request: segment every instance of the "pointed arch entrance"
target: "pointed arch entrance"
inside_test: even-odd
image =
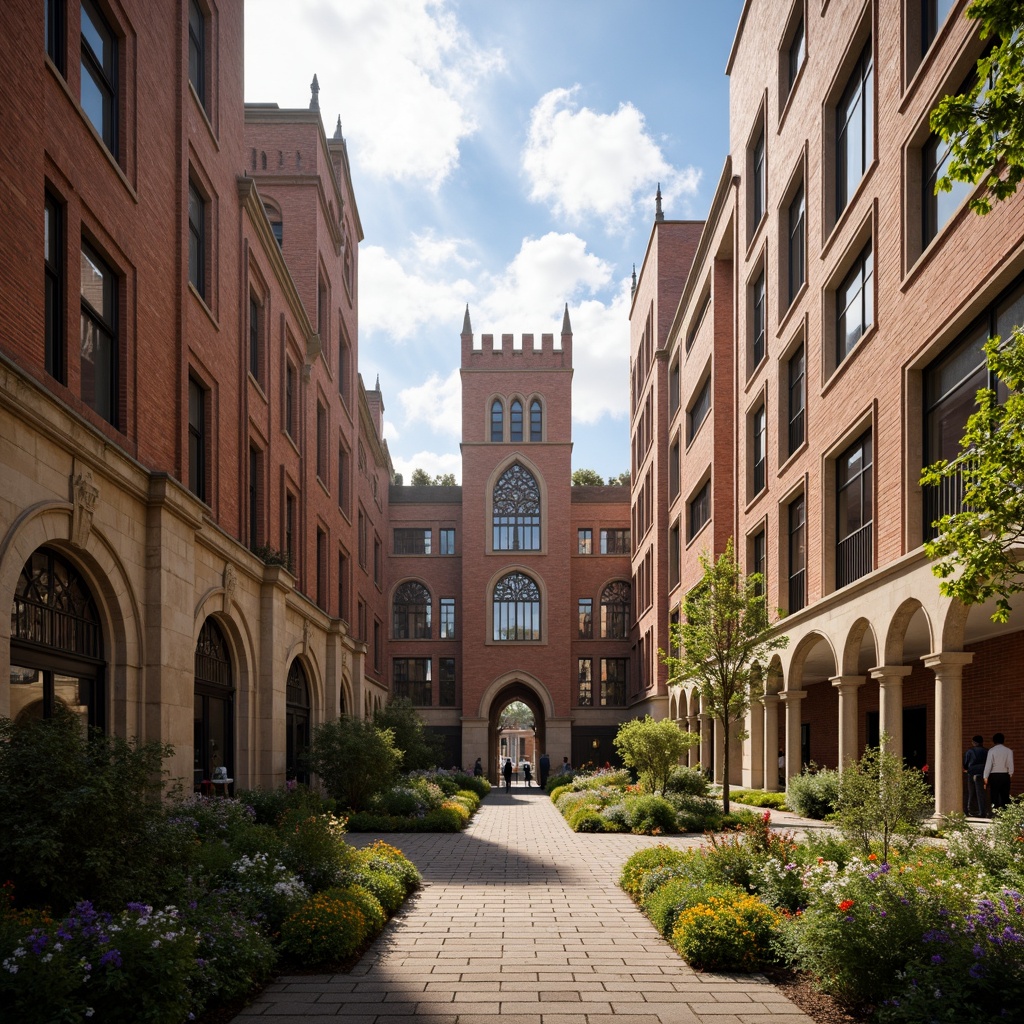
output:
[[[534,727],[536,759],[545,751],[547,717],[544,699],[531,684],[521,679],[514,678],[499,686],[487,705],[488,733],[488,751],[486,774],[492,784],[497,785],[498,781],[497,766],[500,748],[499,723],[502,712],[513,702],[521,702],[529,708],[534,718]]]

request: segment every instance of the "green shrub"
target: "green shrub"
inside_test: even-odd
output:
[[[638,851],[627,859],[620,874],[619,885],[634,901],[638,901],[644,879],[648,873],[656,869],[683,862],[688,859],[688,852],[674,849],[663,844]]]
[[[625,764],[634,769],[637,773],[640,784],[650,793],[662,793],[667,790],[669,781],[678,769],[680,759],[687,750],[699,742],[699,735],[683,731],[673,719],[655,719],[648,715],[641,719],[634,719],[621,724],[614,739],[614,744]]]
[[[392,914],[402,905],[406,894],[405,889],[401,881],[385,870],[361,867],[349,873],[349,883],[361,886],[373,894],[387,913]]]
[[[728,899],[738,890],[724,883],[708,883],[702,880],[684,876],[679,876],[665,881],[646,901],[644,907],[645,912],[660,933],[667,938],[671,937],[680,914],[713,897]]]
[[[817,769],[812,765],[801,774],[788,779],[787,802],[794,812],[803,817],[824,820],[834,813],[838,806],[840,773],[836,770],[828,769]]]
[[[677,832],[676,813],[672,805],[662,797],[654,795],[640,795],[626,798],[626,817],[627,825],[634,834],[668,834]]]
[[[304,965],[314,966],[333,965],[355,953],[362,945],[368,934],[367,918],[357,901],[346,895],[340,895],[338,890],[327,890],[314,896],[284,922],[281,931],[280,945],[282,952]]]
[[[366,920],[366,933],[363,941],[375,937],[383,928],[386,922],[386,916],[383,906],[374,894],[362,885],[355,883],[351,883],[325,891],[327,896],[338,899],[350,901],[359,908]]]
[[[461,831],[469,821],[469,815],[462,806],[451,802],[446,802],[442,807],[430,812],[422,821],[422,831],[452,833]]]
[[[656,868],[646,873],[640,885],[637,901],[645,910],[650,899],[659,889],[673,879],[683,878],[695,883],[710,884],[706,867],[706,859],[702,848],[683,851],[685,856],[681,859]]]
[[[568,789],[555,800],[555,807],[568,819],[580,808],[588,807],[595,810],[601,807],[601,798],[597,793],[591,790],[583,790],[577,791]]]
[[[672,794],[678,794],[694,796],[705,796],[709,791],[709,784],[707,778],[700,769],[683,766],[676,766],[669,777],[665,790],[665,795]]]
[[[577,774],[573,772],[565,772],[559,771],[551,776],[550,775],[545,785],[545,790],[550,796],[554,797],[555,791],[560,787],[564,785],[571,785]]]
[[[572,789],[571,783],[557,782],[553,787],[550,779],[547,788],[548,793],[553,802],[557,804],[557,800],[566,792],[570,792]]]
[[[759,790],[731,789],[730,796],[732,801],[751,806],[782,810],[786,809],[786,794],[782,792],[774,792]]]
[[[276,825],[286,810],[295,809],[305,810],[310,814],[332,813],[336,812],[336,801],[305,785],[291,782],[285,786],[271,790],[240,790],[236,792],[236,798],[239,802],[252,808],[256,823],[264,825]]]
[[[160,798],[163,761],[173,749],[157,744],[139,744],[95,732],[86,738],[78,717],[57,701],[52,718],[16,724],[8,719],[0,719],[0,857],[5,879],[13,881],[22,904],[47,904],[61,913],[84,896],[109,909],[162,887],[163,857],[139,857],[139,849],[163,849],[158,836],[164,827]]]
[[[709,896],[702,902],[680,912],[671,934],[671,943],[689,964],[695,967],[712,970],[753,971],[759,969],[772,958],[773,939],[779,924],[779,916],[757,898],[735,890],[726,890]]]
[[[718,830],[721,826],[723,815],[721,803],[710,797],[685,794],[671,794],[668,798],[676,812],[676,820],[678,831],[686,833],[699,833]]]
[[[403,697],[392,697],[386,705],[376,711],[373,724],[377,729],[390,731],[394,745],[402,754],[402,767],[407,771],[430,769],[440,764],[443,753],[443,742],[437,734],[428,731],[422,718],[410,699]]]
[[[315,728],[309,754],[309,766],[320,778],[329,794],[343,806],[355,810],[364,809],[374,795],[388,790],[395,783],[403,754],[395,747],[393,734],[388,730],[377,729],[371,722],[347,717],[342,717],[322,724]]]
[[[277,931],[283,921],[308,899],[309,892],[303,882],[274,857],[265,853],[258,853],[252,856],[244,855],[233,862],[225,882],[228,888],[238,896],[240,904],[250,917],[265,920],[270,930]]]
[[[605,831],[606,821],[599,812],[589,807],[584,806],[576,809],[566,820],[573,831],[579,833],[596,833]]]
[[[461,790],[470,790],[476,793],[481,801],[488,795],[492,788],[488,780],[482,776],[478,777],[466,774],[461,774],[455,777]]]
[[[368,847],[359,852],[359,866],[372,870],[382,870],[394,877],[403,885],[404,890],[407,894],[420,886],[422,878],[417,868],[401,851],[381,840],[376,840]]]
[[[355,851],[342,839],[345,831],[344,820],[330,815],[306,815],[302,810],[286,811],[281,824],[282,848],[280,858],[283,864],[297,875],[311,891],[317,892],[336,885],[345,869],[355,861]]]

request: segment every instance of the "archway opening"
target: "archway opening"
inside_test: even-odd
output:
[[[507,758],[511,758],[514,770],[520,771],[523,763],[528,762],[535,773],[540,756],[545,752],[545,719],[543,705],[536,693],[526,683],[515,681],[504,687],[494,698],[489,712],[487,776],[495,786],[500,778],[500,767]]]

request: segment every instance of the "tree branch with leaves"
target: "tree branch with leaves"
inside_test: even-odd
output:
[[[723,785],[723,804],[727,814],[729,806],[732,725],[743,718],[753,702],[763,694],[762,674],[754,672],[754,666],[767,660],[772,653],[788,646],[788,636],[778,633],[770,620],[761,573],[743,576],[735,557],[732,538],[715,562],[706,551],[700,558],[703,574],[700,582],[685,596],[682,621],[670,625],[670,642],[679,655],[660,653],[669,671],[669,685],[696,684],[704,710],[722,725],[724,770]]]

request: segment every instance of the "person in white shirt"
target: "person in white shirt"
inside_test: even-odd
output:
[[[1009,803],[1011,778],[1014,770],[1013,751],[1004,745],[1004,735],[996,732],[993,736],[993,745],[988,751],[983,773],[984,785],[989,790],[993,812]]]

